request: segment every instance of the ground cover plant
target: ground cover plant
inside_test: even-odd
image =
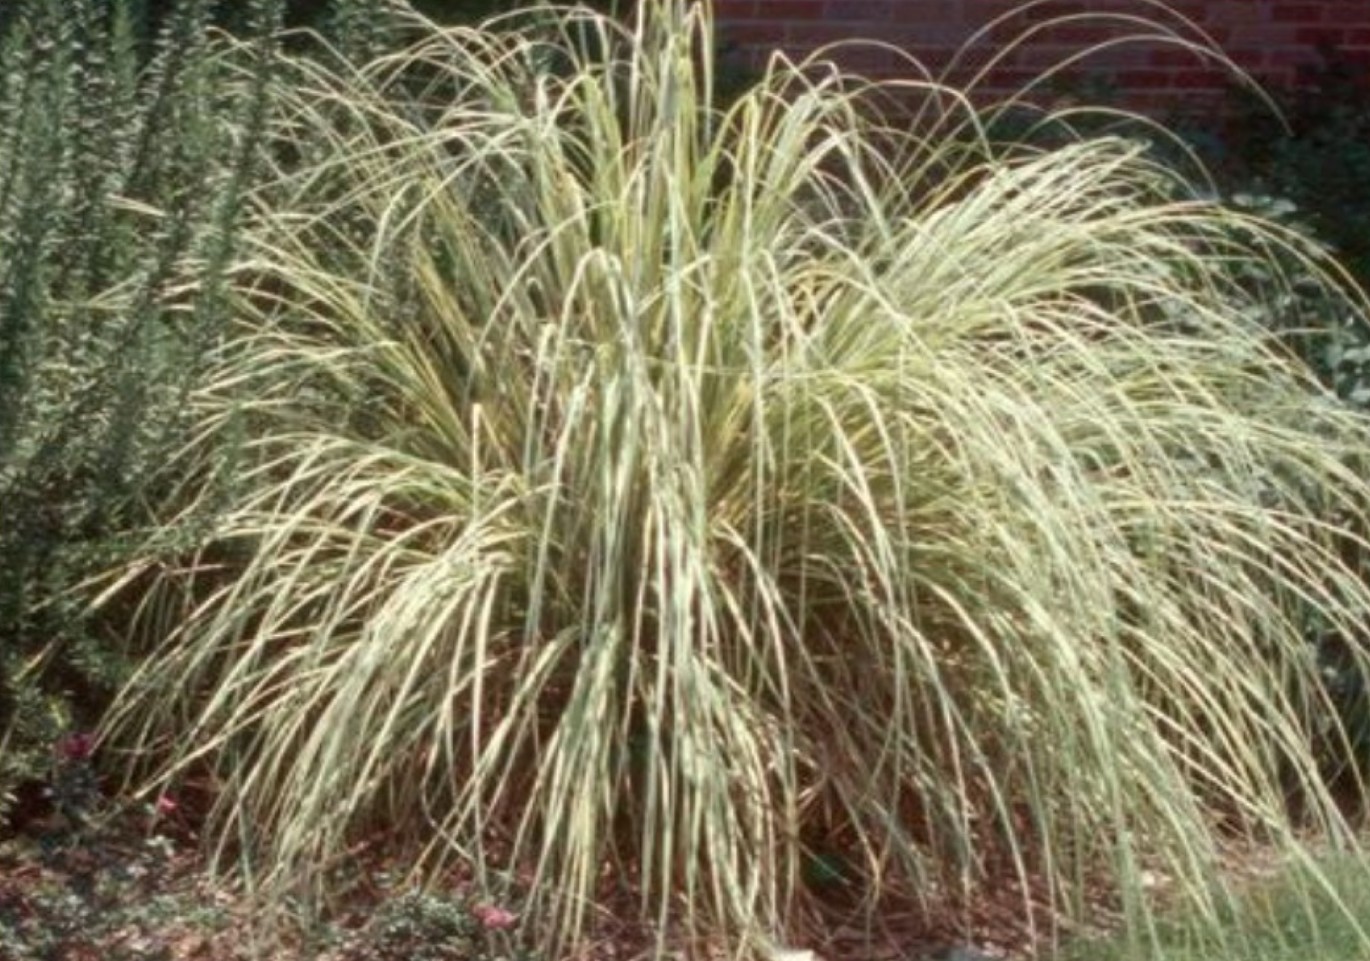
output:
[[[141,604],[140,663],[104,733],[108,749],[132,752],[166,788],[212,783],[209,827],[220,862],[266,892],[325,901],[359,840],[379,838],[412,854],[416,880],[461,865],[478,891],[519,912],[519,935],[554,957],[585,936],[600,906],[627,891],[663,938],[717,935],[743,950],[801,941],[835,903],[866,919],[896,901],[955,911],[1006,878],[1018,881],[1028,916],[1077,918],[1101,884],[1144,928],[1147,871],[1172,879],[1175,897],[1216,913],[1210,875],[1225,832],[1295,849],[1294,816],[1339,843],[1354,843],[1327,774],[1361,787],[1354,749],[1305,641],[1310,621],[1357,638],[1370,591],[1344,556],[1366,521],[1365,420],[1324,391],[1254,316],[1287,276],[1279,253],[1351,310],[1300,236],[1204,201],[1135,141],[1100,137],[1041,150],[977,138],[979,119],[952,92],[926,86],[927,110],[911,124],[883,125],[862,109],[859,82],[780,61],[723,113],[713,109],[708,11],[666,0],[644,3],[633,25],[567,12],[513,32],[409,26],[414,45],[361,66],[294,59],[265,130],[274,176],[257,192],[232,280],[233,325],[191,401],[196,430],[173,464],[184,483],[165,503],[215,522],[198,552],[153,531],[138,559],[109,578],[101,599]],[[183,531],[185,515],[164,507],[167,530]]]

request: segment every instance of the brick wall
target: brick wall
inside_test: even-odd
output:
[[[723,43],[738,57],[755,67],[776,47],[801,55],[830,43],[865,37],[877,38],[895,49],[860,47],[842,50],[833,58],[867,75],[900,75],[912,71],[900,54],[912,55],[939,76],[953,55],[980,28],[1003,14],[1009,18],[969,49],[950,79],[961,85],[999,54],[1004,54],[981,87],[990,92],[1013,91],[1047,67],[1094,44],[1168,30],[1191,42],[1206,45],[1205,35],[1262,84],[1274,88],[1290,85],[1321,62],[1321,49],[1334,49],[1356,66],[1370,66],[1370,0],[1168,0],[1170,14],[1149,0],[1050,0],[1024,8],[1022,0],[714,0]],[[1232,76],[1198,55],[1175,44],[1152,39],[1121,42],[1089,56],[1049,89],[1118,96],[1123,102],[1180,106],[1210,100],[1223,90]],[[1007,39],[1030,29],[1032,37],[1020,47],[1006,49]],[[1162,30],[1126,19],[1149,16]]]

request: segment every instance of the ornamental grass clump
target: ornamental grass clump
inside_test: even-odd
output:
[[[249,256],[235,270],[237,326],[194,404],[201,430],[182,456],[186,503],[220,497],[213,537],[192,557],[150,551],[124,580],[147,588],[145,628],[161,640],[125,693],[111,730],[172,778],[209,769],[221,786],[211,825],[224,853],[266,885],[327,893],[329,873],[359,840],[385,835],[429,878],[458,863],[518,912],[525,937],[561,947],[587,934],[594,907],[626,887],[649,920],[755,943],[796,936],[836,885],[857,911],[907,898],[944,906],[1021,879],[1063,917],[1078,917],[1099,884],[1137,908],[1147,876],[1202,904],[1221,839],[1232,834],[1293,846],[1292,795],[1306,822],[1344,841],[1347,831],[1317,760],[1342,748],[1304,638],[1310,618],[1354,637],[1370,594],[1349,564],[1370,496],[1358,466],[1370,435],[1252,320],[1261,296],[1240,279],[1275,248],[1323,277],[1298,238],[1200,200],[1136,143],[1105,137],[1042,150],[991,145],[954,91],[911,84],[900,95],[927,98],[917,125],[882,124],[863,108],[871,91],[837,73],[776,61],[725,113],[711,109],[710,25],[704,9],[657,1],[629,28],[583,13],[509,32],[412,26],[413,46],[353,70],[298,62],[271,128],[278,175],[257,197]],[[223,448],[237,451],[226,490],[212,483]]]

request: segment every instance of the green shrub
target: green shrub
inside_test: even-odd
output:
[[[209,2],[176,2],[148,46],[140,35],[136,3],[72,4],[58,0],[24,0],[7,6],[7,30],[0,39],[0,696],[0,816],[20,783],[43,775],[62,731],[92,724],[128,668],[109,626],[88,621],[69,588],[119,555],[120,537],[146,520],[145,507],[166,487],[166,459],[184,440],[187,393],[221,331],[222,312],[216,286],[229,257],[242,191],[251,177],[252,143],[261,119],[259,83],[226,63],[206,32]],[[260,31],[273,29],[279,3],[247,3],[247,22]],[[198,292],[184,288],[191,272],[204,278]]]
[[[1102,883],[1140,912],[1145,864],[1175,879],[1177,895],[1203,903],[1224,828],[1295,847],[1285,792],[1300,786],[1311,821],[1339,838],[1348,834],[1313,755],[1309,715],[1327,698],[1304,640],[1304,615],[1355,632],[1370,591],[1338,553],[1367,514],[1366,420],[1326,396],[1256,316],[1291,259],[1330,298],[1359,311],[1297,234],[1202,200],[1135,142],[1109,137],[1032,150],[964,136],[979,123],[948,90],[913,128],[872,121],[849,80],[776,62],[725,114],[711,109],[711,34],[700,10],[660,0],[632,30],[581,14],[549,33],[421,32],[413,47],[349,71],[301,61],[271,126],[272,156],[291,159],[256,196],[244,259],[234,268],[235,326],[193,402],[196,436],[175,462],[189,514],[226,438],[243,438],[239,467],[202,552],[177,555],[156,540],[121,575],[169,618],[146,625],[160,645],[124,690],[109,733],[161,763],[157,781],[208,766],[224,787],[209,827],[225,859],[267,889],[319,895],[355,840],[382,832],[430,872],[466,860],[486,890],[525,880],[527,935],[552,950],[576,939],[616,877],[633,886],[664,939],[677,922],[759,944],[787,938],[839,882],[870,912],[889,896],[946,905],[1010,875],[1044,877],[1052,907],[1076,916]]]

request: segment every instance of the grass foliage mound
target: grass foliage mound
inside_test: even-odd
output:
[[[114,731],[166,760],[165,778],[210,768],[223,786],[214,826],[269,884],[326,883],[326,868],[376,831],[414,847],[423,870],[469,861],[494,891],[517,867],[540,939],[574,939],[616,884],[627,881],[650,917],[777,939],[804,922],[823,865],[868,908],[887,897],[955,898],[1015,875],[1042,877],[1054,906],[1069,915],[1100,871],[1134,895],[1147,865],[1199,898],[1221,830],[1290,838],[1289,796],[1323,828],[1343,827],[1326,786],[1329,758],[1355,777],[1352,744],[1330,712],[1307,641],[1310,622],[1353,636],[1370,592],[1345,561],[1370,495],[1356,463],[1370,441],[1364,421],[1326,397],[1253,319],[1267,294],[1242,282],[1253,263],[1315,262],[1294,237],[1199,200],[1134,142],[1104,138],[1043,151],[991,145],[955,93],[926,86],[918,118],[881,125],[852,80],[779,61],[724,113],[711,109],[711,28],[703,10],[656,1],[630,29],[585,13],[511,32],[415,27],[413,46],[354,70],[296,63],[266,146],[280,166],[248,227],[250,254],[235,268],[236,326],[194,402],[199,431],[178,462],[191,512],[220,497],[214,537],[192,558],[150,549],[122,582],[147,586],[143,627],[162,643],[124,693]]]

